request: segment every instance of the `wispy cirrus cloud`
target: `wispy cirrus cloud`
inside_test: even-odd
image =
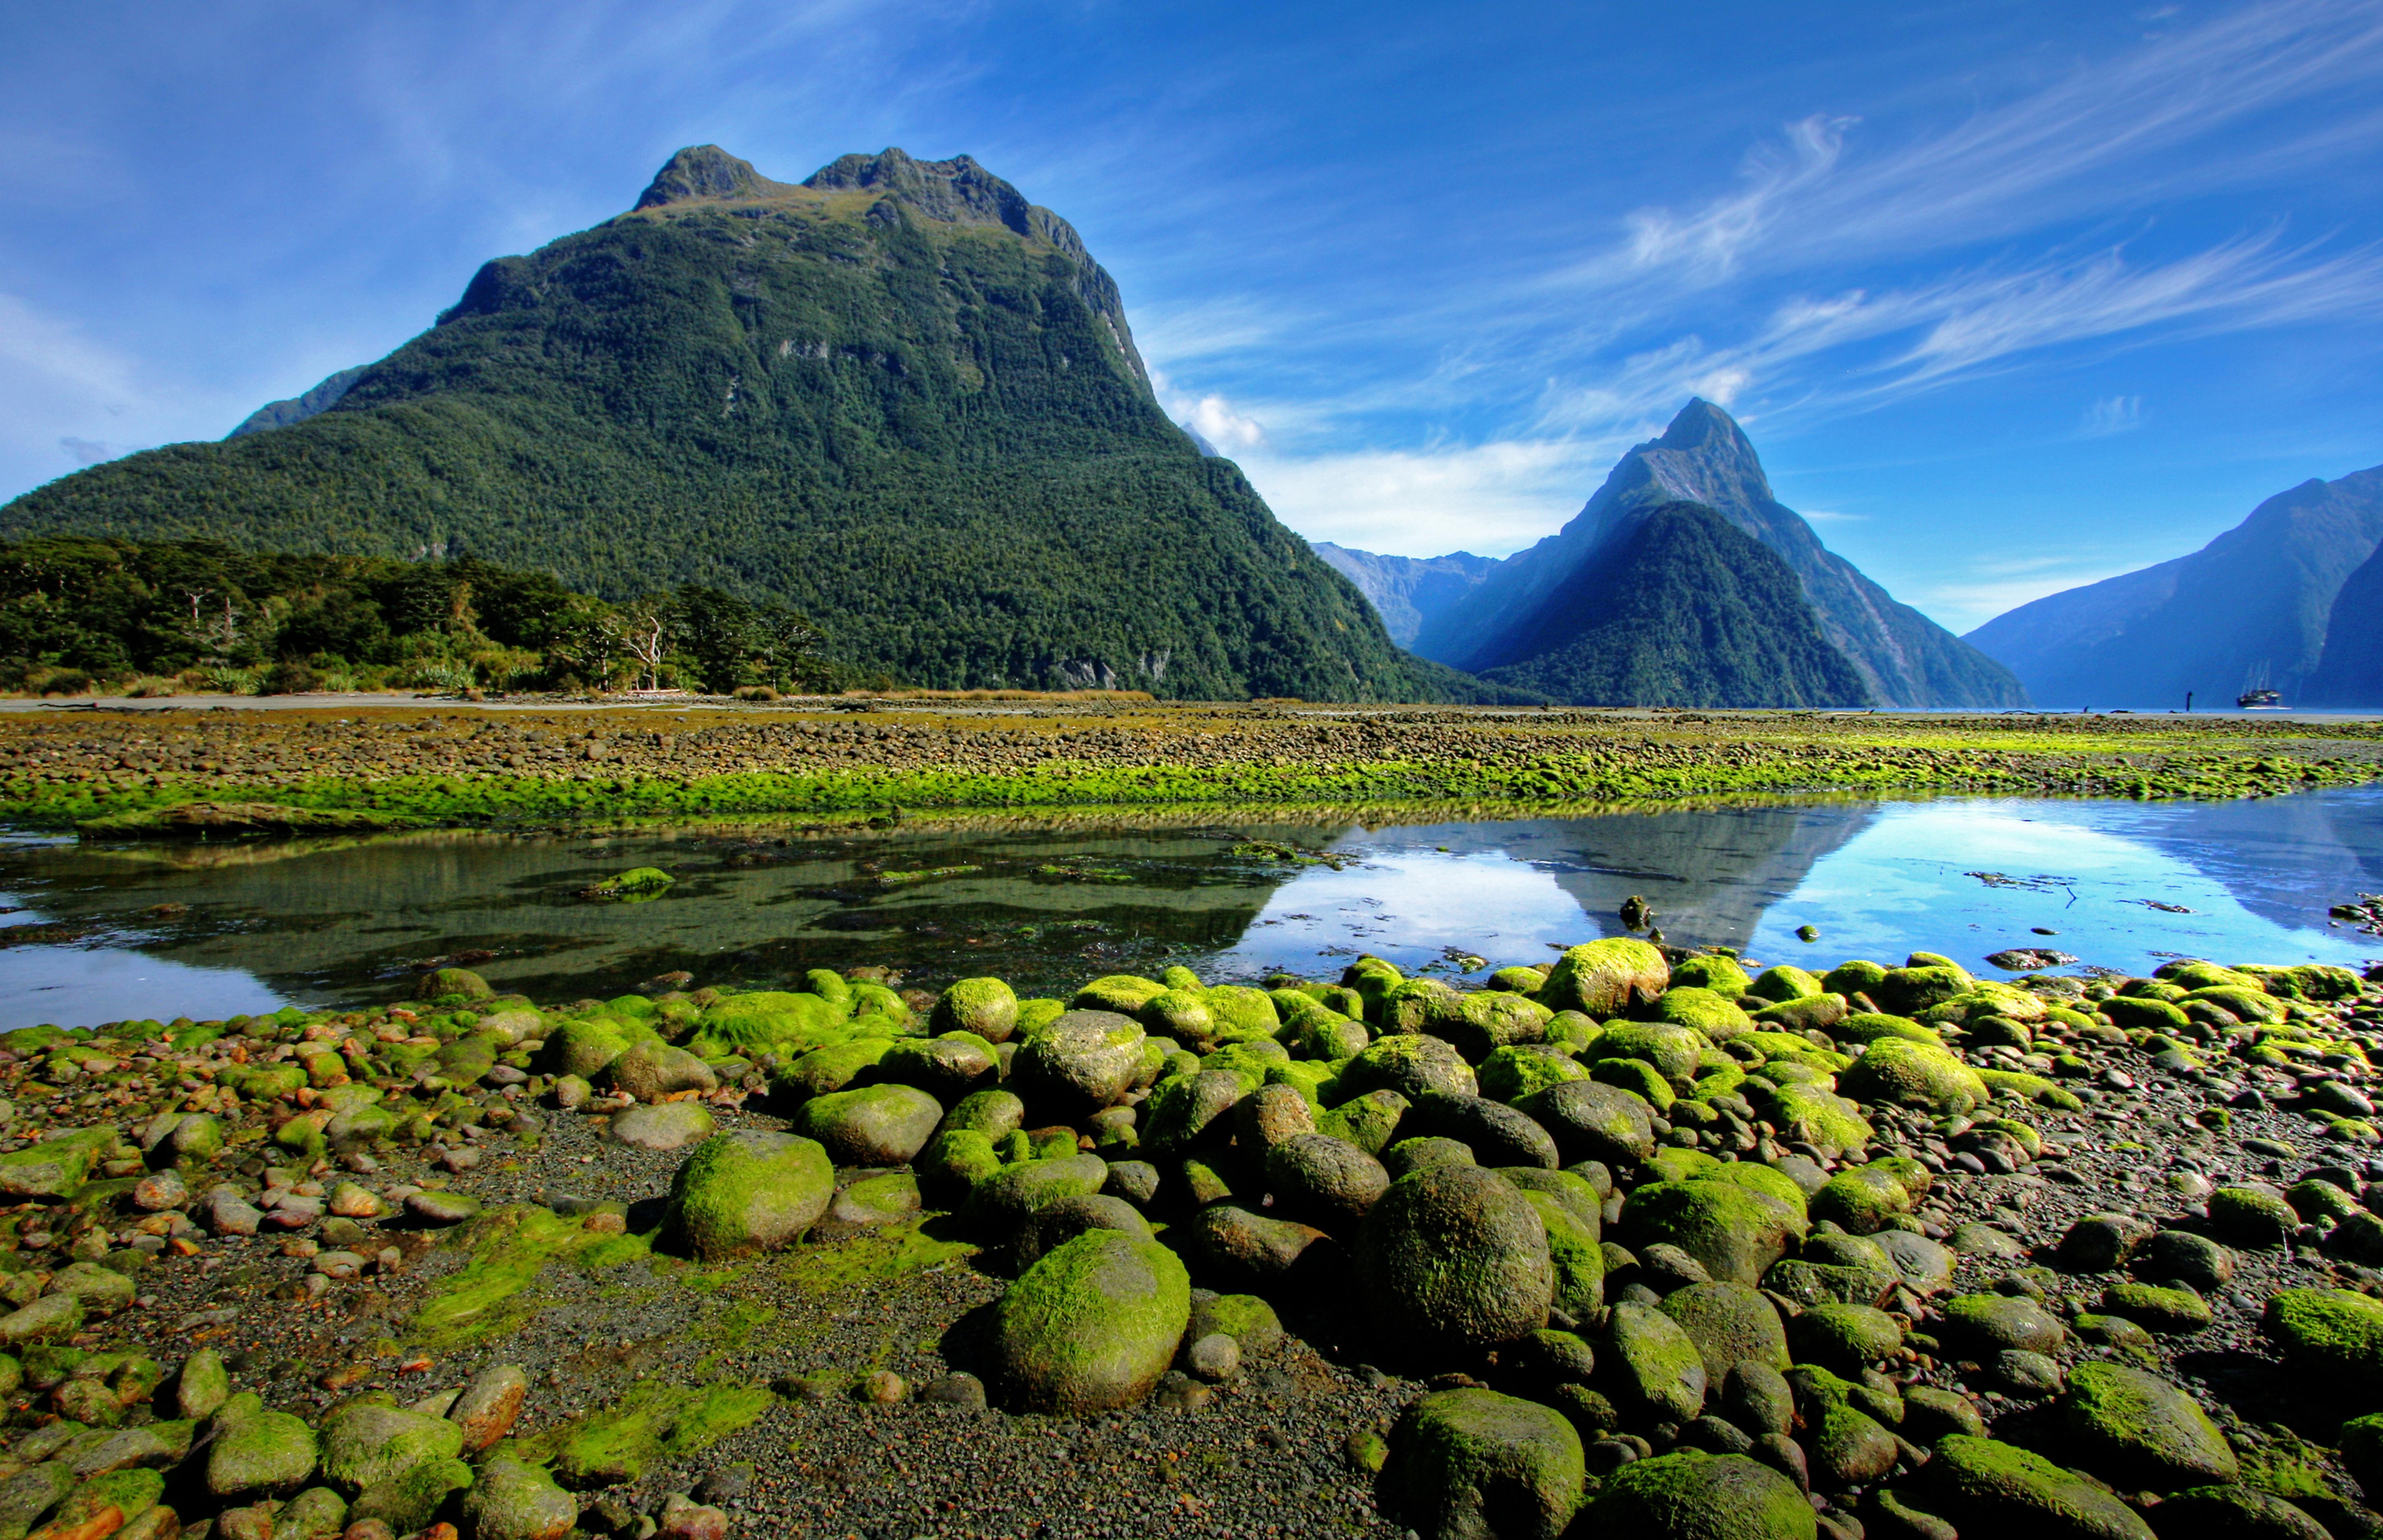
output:
[[[2141,396],[2119,395],[2097,399],[2089,404],[2083,414],[2077,432],[2078,437],[2090,438],[2106,437],[2133,430],[2142,425],[2143,420]]]

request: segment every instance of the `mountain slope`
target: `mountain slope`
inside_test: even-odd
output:
[[[2306,705],[2369,710],[2383,706],[2383,544],[2377,551],[2344,581],[2330,609],[2320,663],[2308,679],[2304,691]]]
[[[1484,657],[1483,677],[1577,704],[1713,707],[1861,707],[1872,702],[1858,671],[1829,639],[1786,561],[1710,507],[1675,499],[1645,510],[1499,640],[1503,654]]]
[[[2383,545],[2383,466],[2328,482],[2313,480],[2263,501],[2244,522],[2193,554],[2022,605],[1976,629],[1966,639],[2017,671],[2038,704],[2054,707],[2180,707],[2189,690],[2203,707],[2228,703],[2260,673],[2290,702],[2303,695],[2327,649],[2328,622],[2347,579]]]
[[[899,151],[844,158],[792,187],[709,145],[674,155],[630,212],[530,254],[488,262],[433,327],[366,370],[327,411],[223,443],[168,446],[62,478],[0,509],[0,532],[221,537],[247,548],[406,557],[469,554],[618,598],[691,581],[804,610],[825,624],[835,657],[943,687],[1118,684],[1176,696],[1440,700],[1475,686],[1397,651],[1362,596],[1277,521],[1230,462],[1204,458],[1155,404],[1115,285],[1067,223],[968,159],[920,163]]]
[[[1843,558],[1826,549],[1801,517],[1774,499],[1753,446],[1724,411],[1702,400],[1691,400],[1661,437],[1630,450],[1578,515],[1555,535],[1505,561],[1469,595],[1420,630],[1414,650],[1461,669],[1480,671],[1490,658],[1513,656],[1506,634],[1551,594],[1573,585],[1580,569],[1644,510],[1675,499],[1702,503],[1784,560],[1799,579],[1825,636],[1858,671],[1867,695],[1879,705],[2004,708],[2026,704],[2019,683],[1999,665],[1888,594]]]
[[[1313,542],[1316,554],[1357,586],[1381,616],[1390,639],[1403,647],[1412,645],[1424,625],[1469,593],[1499,562],[1498,559],[1460,551],[1428,560],[1389,556],[1344,548],[1331,542]]]
[[[357,366],[337,372],[296,398],[269,402],[247,417],[226,437],[235,438],[292,425],[327,410],[341,399],[350,388],[367,372],[368,366]]]

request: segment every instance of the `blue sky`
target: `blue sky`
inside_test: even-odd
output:
[[[1072,221],[1117,277],[1169,405],[1241,462],[1285,522],[1309,537],[1408,554],[1513,550],[1569,518],[1619,453],[1701,391],[1747,423],[1784,499],[1897,595],[1963,630],[2019,601],[2192,549],[2276,490],[2383,460],[2383,6],[2327,0],[2083,6],[2036,0],[1794,6],[915,4],[209,4],[7,6],[0,36],[0,498],[124,450],[222,434],[257,404],[389,351],[453,300],[476,265],[620,212],[674,148],[715,142],[787,180],[850,150],[970,154]]]

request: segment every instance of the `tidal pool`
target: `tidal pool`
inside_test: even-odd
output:
[[[1282,969],[1320,977],[1369,951],[1416,972],[1548,960],[1559,947],[1621,931],[1622,901],[1641,894],[1670,942],[1736,946],[1760,961],[1816,964],[1938,950],[1991,977],[1984,956],[2015,946],[2054,947],[2090,967],[2144,973],[2168,957],[2364,965],[2383,956],[2383,940],[2327,920],[2327,906],[2383,887],[2383,787],[2253,801],[2157,804],[2045,799],[1788,800],[1494,819],[1426,808],[962,818],[878,832],[716,821],[607,831],[446,832],[371,839],[170,846],[17,836],[0,848],[0,1029],[386,1001],[424,967],[452,960],[537,998],[605,997],[679,968],[704,983],[781,986],[812,967],[886,964],[924,987],[995,972],[1027,992],[1061,992],[1094,975],[1184,964],[1216,982]],[[651,902],[602,902],[579,896],[598,878],[639,865],[663,868],[679,881]]]

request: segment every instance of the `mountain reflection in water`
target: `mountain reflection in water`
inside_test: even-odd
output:
[[[1845,957],[1939,950],[1988,975],[1984,955],[2015,945],[2053,945],[2093,965],[2139,973],[2177,954],[2239,961],[2365,963],[2383,942],[2327,923],[2327,905],[2383,886],[2383,793],[2364,789],[2251,802],[2188,804],[1958,798],[1878,803],[1830,798],[1484,819],[1476,809],[982,816],[879,832],[705,823],[599,832],[464,832],[208,847],[101,846],[28,839],[0,847],[0,1028],[387,1000],[429,959],[464,955],[499,987],[549,999],[610,995],[676,968],[713,984],[782,986],[815,966],[891,965],[928,988],[970,974],[999,973],[1028,992],[1062,992],[1092,976],[1185,964],[1216,981],[1283,968],[1318,977],[1369,951],[1414,969],[1547,961],[1557,947],[1619,931],[1622,900],[1643,894],[1671,942],[1738,946],[1762,961],[1829,966]],[[596,878],[639,865],[665,868],[679,881],[654,903],[605,905],[576,896]],[[1273,859],[1269,844],[1332,860]]]

